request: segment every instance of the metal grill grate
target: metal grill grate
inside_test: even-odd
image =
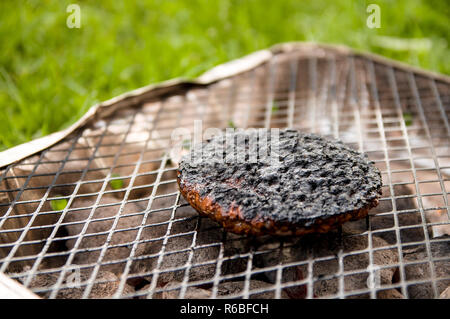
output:
[[[95,119],[56,144],[35,155],[5,167],[0,174],[0,270],[45,298],[299,298],[438,298],[450,284],[450,211],[448,191],[450,187],[450,81],[366,56],[318,46],[298,45],[290,50],[275,50],[270,58],[254,67],[207,84],[186,84],[152,98],[136,97],[110,115]],[[176,183],[176,162],[171,153],[171,133],[175,128],[184,127],[193,130],[195,120],[202,120],[203,129],[210,127],[290,127],[341,139],[352,147],[367,153],[381,171],[383,178],[383,198],[366,220],[345,223],[341,229],[327,234],[284,239],[270,238],[249,238],[228,233],[210,220],[199,217],[180,195]],[[67,206],[55,207],[60,199],[67,200]]]

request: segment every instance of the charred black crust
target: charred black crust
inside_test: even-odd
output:
[[[194,149],[182,159],[178,172],[178,184],[183,195],[189,203],[201,213],[219,221],[231,231],[251,233],[273,233],[281,228],[298,233],[307,230],[318,229],[318,225],[337,225],[348,220],[365,216],[370,208],[376,206],[381,193],[381,174],[366,155],[358,152],[338,141],[332,141],[319,136],[286,129],[280,131],[278,146],[279,161],[277,165],[264,160],[259,160],[255,163],[233,161],[218,163],[214,151],[218,145],[223,145],[224,137],[216,137]],[[251,147],[248,137],[235,147],[242,153],[248,152]],[[198,152],[202,153],[201,162],[195,164],[192,159]],[[244,227],[246,231],[239,231],[239,227]],[[237,135],[242,133],[234,133],[233,141]],[[251,231],[252,226],[258,231]]]

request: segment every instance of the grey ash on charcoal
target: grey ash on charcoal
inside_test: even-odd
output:
[[[201,198],[208,198],[226,211],[238,206],[245,221],[256,218],[267,219],[277,222],[307,226],[311,226],[318,218],[326,219],[340,214],[374,206],[381,193],[381,174],[365,154],[359,153],[339,141],[326,139],[314,134],[308,134],[293,130],[285,129],[279,131],[278,137],[274,139],[269,130],[255,130],[238,132],[216,136],[194,148],[182,160],[179,167],[178,181],[183,194],[183,189],[195,189]],[[200,162],[192,160],[201,158]]]

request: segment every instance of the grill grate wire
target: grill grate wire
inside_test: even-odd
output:
[[[86,128],[81,129],[57,144],[32,157],[5,167],[0,176],[0,270],[46,298],[59,298],[62,292],[75,288],[66,278],[79,268],[86,274],[86,279],[76,284],[82,298],[91,298],[97,284],[114,285],[114,290],[107,298],[133,298],[190,297],[192,289],[208,291],[212,298],[224,297],[249,298],[265,295],[275,298],[287,297],[328,298],[380,297],[378,292],[395,289],[408,299],[420,296],[419,290],[431,298],[437,298],[450,283],[450,255],[448,249],[436,256],[435,247],[450,244],[448,235],[436,235],[438,227],[450,227],[450,208],[448,200],[450,165],[450,128],[448,118],[450,111],[450,83],[374,61],[366,57],[336,54],[332,52],[306,54],[295,52],[276,54],[270,61],[240,74],[209,84],[169,95],[158,100],[124,108]],[[170,148],[171,131],[178,127],[192,128],[194,121],[200,119],[204,129],[210,127],[224,128],[230,125],[240,127],[291,127],[340,139],[370,156],[383,175],[383,197],[375,213],[371,213],[357,233],[345,229],[336,230],[338,240],[336,249],[322,253],[309,239],[253,239],[227,233],[195,213],[180,195],[176,187],[175,166],[171,161]],[[394,269],[393,280],[374,287],[364,285],[352,286],[352,278],[376,276],[376,271]],[[83,221],[67,221],[65,217],[82,210],[71,205],[83,201],[91,203],[83,209],[89,214]],[[60,211],[51,210],[49,202],[59,199],[67,199],[67,206]],[[225,294],[222,287],[225,282],[239,282],[240,288]],[[51,285],[35,284],[36,278],[47,275],[55,278]],[[394,258],[383,265],[377,264],[377,255],[390,253]],[[102,223],[112,223],[109,229],[92,233],[89,228]],[[95,262],[80,263],[77,258],[83,254],[98,256]],[[129,249],[127,257],[110,257],[109,253],[119,249]],[[98,218],[96,214],[101,209],[115,209],[115,215]],[[132,242],[115,242],[115,237],[129,233],[133,234]],[[347,240],[364,241],[364,248],[344,246]],[[99,236],[106,237],[98,247],[83,246]],[[81,224],[81,232],[71,236],[64,230]],[[408,215],[418,217],[417,223],[404,225],[403,218]],[[102,275],[109,267],[121,269],[108,279]],[[111,189],[110,180],[124,181],[123,188]],[[138,223],[122,228],[121,221],[137,218]],[[304,257],[294,256],[299,243],[305,250]],[[349,269],[349,260],[359,259],[358,269]],[[378,237],[392,236],[393,242],[383,241],[380,248]],[[133,268],[136,263],[153,266],[139,271]],[[412,240],[405,237],[411,230],[421,234]],[[152,218],[163,212],[168,218],[155,222]],[[393,224],[377,224],[379,219],[386,219]],[[410,275],[415,268],[421,271],[421,276]],[[404,202],[415,203],[405,209],[400,207]],[[155,247],[142,254],[140,247]],[[429,216],[441,216],[440,221],[430,220]],[[328,265],[324,274],[320,273],[321,265]],[[264,281],[266,285],[255,287],[256,281]],[[75,241],[71,249],[66,246],[69,240]],[[320,240],[331,243],[336,237]],[[211,251],[203,260],[199,255]],[[129,207],[140,208],[130,213]],[[147,237],[154,229],[157,234]]]

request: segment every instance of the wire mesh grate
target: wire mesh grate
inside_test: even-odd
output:
[[[448,191],[450,187],[450,125],[450,82],[373,60],[368,56],[341,53],[326,49],[304,50],[300,49],[274,54],[268,61],[244,72],[204,85],[190,85],[152,100],[143,100],[123,108],[80,129],[50,148],[4,168],[0,175],[0,270],[41,296],[47,298],[438,298],[450,284],[450,211]],[[323,235],[310,235],[300,238],[252,238],[228,233],[212,221],[199,216],[180,195],[176,183],[177,160],[172,153],[171,134],[175,128],[183,127],[193,132],[195,120],[201,120],[202,128],[251,127],[290,127],[339,139],[368,155],[383,174],[383,197],[366,219],[347,223],[337,230]]]

